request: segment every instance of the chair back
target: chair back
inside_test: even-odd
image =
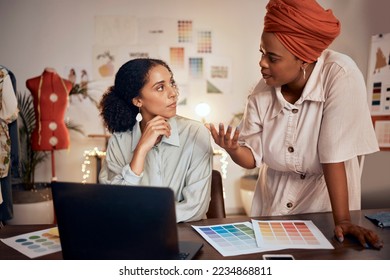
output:
[[[224,218],[226,217],[224,200],[224,196],[222,178],[221,173],[217,170],[212,170],[211,191],[211,198],[208,211],[206,215],[207,215],[207,218]]]

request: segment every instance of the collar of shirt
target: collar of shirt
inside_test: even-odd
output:
[[[297,105],[301,105],[304,101],[325,102],[325,94],[322,86],[323,78],[321,73],[324,63],[324,57],[326,51],[324,51],[320,57],[319,57],[315,66],[305,86],[301,96],[296,102],[295,104],[289,104],[284,98],[281,92],[281,87],[276,87],[272,89],[277,99],[272,109],[272,118],[276,117],[282,110],[283,108],[287,108],[292,109]]]
[[[162,143],[164,143],[175,146],[180,146],[179,135],[177,124],[175,117],[168,119],[168,123],[170,124],[171,128],[171,134],[169,138],[165,136],[163,136],[161,141],[158,145]],[[141,132],[140,123],[138,122],[134,125],[132,133],[132,151],[134,151],[141,137]]]

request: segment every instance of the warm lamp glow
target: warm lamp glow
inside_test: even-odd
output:
[[[210,114],[211,109],[209,105],[210,104],[204,103],[199,103],[195,108],[195,110],[196,114],[202,118],[202,122],[205,122],[205,117]]]

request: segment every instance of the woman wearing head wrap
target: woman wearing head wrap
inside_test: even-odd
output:
[[[378,145],[371,121],[366,99],[365,83],[362,75],[355,63],[348,56],[326,49],[340,32],[340,23],[330,10],[325,10],[313,0],[272,0],[268,3],[260,45],[261,59],[259,63],[263,77],[249,97],[244,115],[239,127],[233,132],[231,126],[225,131],[222,123],[217,130],[212,124],[208,126],[216,143],[226,150],[237,164],[245,168],[261,167],[252,206],[251,216],[284,215],[303,213],[332,211],[335,223],[335,234],[342,243],[345,235],[351,234],[358,238],[363,246],[379,248],[383,246],[377,235],[370,231],[351,223],[349,210],[360,209],[361,189],[360,181],[363,155],[378,151]]]
[[[177,222],[199,220],[205,218],[210,200],[210,192],[212,168],[212,149],[209,132],[201,123],[176,115],[176,109],[179,93],[171,70],[166,63],[160,60],[147,58],[131,60],[121,66],[116,75],[114,85],[104,94],[100,103],[101,115],[110,132],[113,133],[108,144],[105,161],[99,176],[100,183],[111,184],[155,186],[168,187],[173,190],[176,202],[176,214]]]

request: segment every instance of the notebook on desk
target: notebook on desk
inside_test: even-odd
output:
[[[123,186],[96,184],[88,184],[64,182],[51,182],[54,207],[56,215],[62,250],[64,259],[135,259],[139,260],[154,259],[192,259],[204,244],[192,242],[178,241],[174,196],[172,190],[168,188],[137,186]]]

